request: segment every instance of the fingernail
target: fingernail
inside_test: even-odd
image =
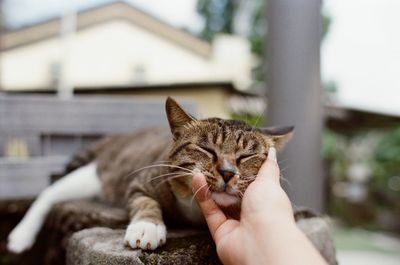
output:
[[[273,161],[276,162],[277,162],[276,153],[276,149],[274,147],[270,147],[268,154],[268,159]]]

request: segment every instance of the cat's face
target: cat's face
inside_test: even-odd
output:
[[[244,193],[249,184],[256,178],[259,169],[267,157],[269,148],[273,146],[280,148],[289,138],[293,128],[286,127],[282,130],[260,129],[250,126],[240,121],[212,118],[198,121],[189,115],[173,100],[169,98],[166,104],[168,118],[174,138],[174,145],[170,154],[171,163],[176,166],[191,170],[193,172],[200,172],[205,175],[210,194],[216,203],[223,207],[239,204]],[[176,191],[184,196],[191,190],[191,178],[188,174],[186,178],[175,178],[170,181]]]

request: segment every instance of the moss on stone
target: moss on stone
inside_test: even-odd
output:
[[[215,245],[208,233],[204,232],[200,232],[196,235],[168,239],[168,243],[164,246],[152,252],[143,252],[139,257],[142,262],[147,265],[170,264],[191,264],[189,265],[198,264],[221,264],[217,256],[215,249]]]

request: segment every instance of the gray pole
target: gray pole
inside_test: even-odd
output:
[[[4,29],[4,23],[3,4],[4,6],[3,0],[0,0],[0,49],[2,46],[2,40]],[[2,70],[0,66],[0,94],[2,90]],[[1,59],[1,49],[0,51],[0,61]]]
[[[283,161],[281,165],[282,174],[291,184],[284,187],[296,205],[307,206],[319,211],[323,210],[324,202],[324,176],[322,168],[321,149],[322,116],[320,70],[320,44],[322,28],[322,23],[320,11],[321,5],[321,0],[269,0],[267,7],[268,39],[266,48],[268,65],[267,76],[269,84],[268,97],[268,123],[272,125],[295,125],[295,135],[279,159]]]

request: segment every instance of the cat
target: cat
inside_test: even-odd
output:
[[[152,250],[166,243],[167,228],[164,221],[186,225],[204,225],[205,221],[194,197],[191,182],[193,174],[200,172],[204,174],[207,181],[209,194],[219,206],[227,211],[234,209],[232,215],[240,211],[241,198],[247,187],[256,177],[259,169],[267,157],[269,148],[273,146],[280,150],[293,134],[293,127],[256,128],[241,121],[212,118],[198,120],[189,114],[172,98],[167,98],[165,106],[170,128],[157,128],[147,129],[130,134],[112,135],[101,140],[77,155],[67,167],[71,172],[44,190],[35,201],[22,220],[9,235],[7,248],[12,252],[20,253],[30,248],[34,243],[36,236],[41,228],[47,214],[55,203],[71,200],[90,198],[100,196],[106,201],[125,207],[129,213],[130,221],[125,233],[125,243],[132,248]]]

